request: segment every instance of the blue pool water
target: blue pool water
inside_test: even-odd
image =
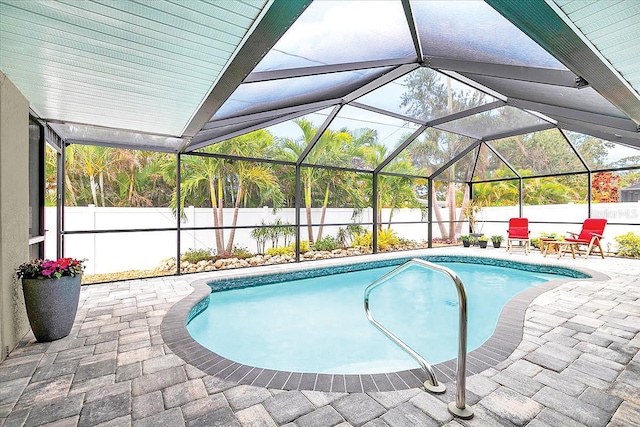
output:
[[[417,368],[418,364],[367,321],[363,306],[364,289],[372,282],[394,268],[393,266],[212,293],[208,308],[188,323],[188,329],[193,338],[207,348],[233,361],[258,367],[288,371],[345,374],[381,373]],[[458,306],[455,287],[443,273],[413,266],[372,292],[370,302],[372,313],[378,321],[420,353],[432,364],[455,358],[457,354]],[[477,348],[492,335],[502,308],[515,295],[528,288],[562,276],[479,264],[439,263],[452,269],[461,277],[467,289],[469,314],[468,333],[468,351]]]

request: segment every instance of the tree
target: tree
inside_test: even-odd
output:
[[[619,194],[620,182],[621,179],[619,175],[616,175],[611,172],[597,172],[592,177],[592,198],[595,203],[615,203],[619,202],[620,198]]]
[[[439,74],[432,70],[425,68],[421,68],[407,77],[406,84],[407,88],[401,99],[401,106],[409,115],[427,120],[465,110],[483,104],[486,96],[479,91],[465,91],[452,89],[451,81],[448,77],[443,81]],[[452,159],[469,145],[471,140],[453,133],[443,132],[436,129],[428,129],[425,133],[423,138],[413,142],[408,148],[408,154],[414,166],[427,176],[432,174],[438,166],[443,164]],[[432,208],[441,233],[442,237],[451,239],[460,234],[464,208],[468,200],[468,188],[463,189],[463,201],[461,213],[456,217],[456,181],[461,172],[468,181],[472,178],[464,171],[456,170],[456,165],[452,165],[444,174],[442,178],[447,182],[445,196],[448,208],[448,217],[449,229],[445,227],[439,205],[435,202]],[[484,120],[484,116],[479,115],[469,120]],[[435,187],[431,189],[435,201],[437,191]]]
[[[185,156],[183,180],[184,197],[180,202],[183,206],[185,198],[194,196],[199,203],[211,205],[214,223],[214,227],[224,227],[224,210],[225,204],[234,208],[229,235],[225,244],[225,234],[223,228],[216,228],[215,235],[217,254],[227,255],[232,252],[240,206],[246,206],[252,198],[261,204],[268,200],[272,202],[274,208],[280,207],[283,200],[277,177],[269,166],[256,161],[230,160],[219,158],[196,156]],[[274,148],[274,140],[272,134],[265,130],[260,130],[205,148],[205,152],[215,154],[224,154],[241,157],[268,157],[268,151]],[[202,199],[205,193],[209,198]]]
[[[86,175],[89,179],[89,188],[91,192],[92,201],[95,206],[106,206],[104,177],[106,173],[110,173],[110,167],[114,160],[112,154],[114,153],[106,147],[86,145],[82,146],[74,145],[72,149],[76,155],[69,158],[70,162],[76,162],[82,174]],[[100,196],[98,200],[98,192]]]
[[[307,236],[310,243],[315,242],[312,223],[311,210],[314,204],[314,193],[321,204],[322,210],[318,238],[321,238],[326,211],[330,201],[331,191],[347,188],[345,178],[348,174],[331,171],[323,168],[301,167],[301,179],[307,226]],[[359,146],[354,140],[353,136],[346,130],[335,131],[326,130],[304,160],[304,163],[314,165],[334,165],[338,164],[349,165],[353,157],[357,157],[360,152]],[[286,138],[281,141],[281,146],[289,161],[297,161],[318,131],[311,122],[305,119],[293,120],[302,129],[302,137],[297,139]]]
[[[413,187],[413,179],[408,177],[378,174],[377,191],[377,206],[376,217],[378,225],[378,229],[382,231],[382,208],[391,208],[387,224],[387,229],[391,229],[392,219],[395,211],[400,208],[421,208],[423,207],[419,202]],[[383,145],[375,143],[366,149],[363,160],[365,161],[366,165],[373,169],[388,157],[387,148]],[[389,173],[410,175],[414,174],[414,169],[409,160],[405,158],[401,158],[389,163],[383,172]],[[368,175],[365,180],[366,184],[365,190],[369,194],[373,194],[373,175]]]

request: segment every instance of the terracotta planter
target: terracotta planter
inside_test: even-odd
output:
[[[23,289],[28,318],[32,329],[37,341],[44,342],[56,340],[69,335],[74,322],[79,300],[81,275],[72,277],[67,276],[49,279],[22,279]]]

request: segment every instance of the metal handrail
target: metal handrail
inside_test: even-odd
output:
[[[444,393],[446,389],[445,385],[438,382],[435,372],[429,363],[420,355],[373,318],[369,306],[370,293],[389,279],[404,271],[412,265],[417,265],[444,273],[452,280],[457,290],[459,306],[459,341],[457,365],[456,390],[456,401],[449,404],[447,409],[455,416],[465,419],[473,418],[473,408],[466,404],[466,370],[467,326],[467,298],[464,284],[457,274],[448,268],[421,259],[413,258],[373,282],[365,289],[364,298],[364,307],[368,320],[417,361],[428,375],[430,383],[424,382],[425,389],[434,393]]]

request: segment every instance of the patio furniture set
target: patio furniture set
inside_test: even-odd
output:
[[[592,253],[599,253],[604,260],[604,252],[600,242],[603,236],[604,229],[607,223],[607,219],[597,218],[589,218],[584,221],[580,233],[567,232],[571,235],[560,241],[557,237],[541,237],[540,249],[544,257],[549,253],[554,251],[558,254],[558,258],[562,257],[565,253],[571,252],[573,259],[576,259],[576,254],[580,255],[585,254],[585,259]],[[510,218],[507,241],[507,250],[510,254],[513,248],[514,242],[523,245],[525,254],[529,254],[531,242],[529,227],[529,222],[527,218]]]

